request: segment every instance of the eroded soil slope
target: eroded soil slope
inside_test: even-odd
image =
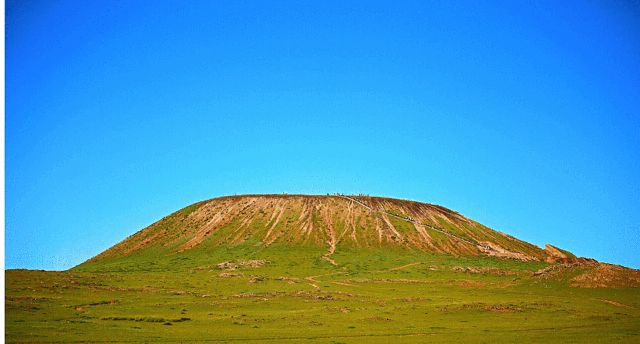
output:
[[[491,229],[441,206],[410,201],[385,198],[356,196],[256,195],[245,195],[218,198],[194,204],[164,218],[93,258],[89,262],[137,254],[149,250],[159,254],[174,254],[196,249],[250,244],[267,247],[274,244],[323,246],[323,258],[334,265],[332,257],[341,247],[364,248],[394,247],[428,252],[470,256],[484,255],[516,259],[524,261],[553,261],[559,259],[568,260],[567,255],[560,255],[555,248],[545,250],[500,232]]]

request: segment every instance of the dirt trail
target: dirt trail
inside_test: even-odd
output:
[[[337,264],[331,257],[336,249],[337,240],[336,236],[336,232],[333,226],[333,222],[330,214],[326,214],[326,210],[325,212],[326,224],[326,228],[329,238],[326,243],[329,245],[328,252],[324,254],[322,258],[328,261],[332,265],[337,266]]]
[[[413,263],[412,263],[396,267],[392,268],[391,268],[385,271],[395,271],[403,269],[408,267],[418,265],[423,263],[421,262],[415,262]]]
[[[317,289],[319,289],[319,286],[316,284],[314,283],[320,283],[320,281],[317,281],[316,278],[333,275],[339,274],[343,274],[346,272],[333,272],[335,273],[330,273],[318,275],[316,275],[304,277],[305,280],[308,281],[308,284]]]
[[[634,309],[634,307],[627,305],[614,301],[606,299],[596,299],[596,300],[610,304],[618,307],[625,308]]]
[[[324,254],[322,258],[329,262],[331,265],[335,266],[339,265],[331,258],[331,256],[335,251],[335,244],[331,244],[331,245],[328,252],[325,255]]]
[[[337,285],[339,285],[353,287],[358,287],[355,285],[344,282],[332,281],[334,282],[330,282]]]

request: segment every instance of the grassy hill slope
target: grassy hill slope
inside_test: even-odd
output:
[[[276,245],[302,246],[323,249],[318,255],[333,265],[333,254],[346,248],[362,249],[397,248],[426,252],[470,256],[496,256],[528,261],[544,261],[555,260],[559,250],[548,251],[489,228],[441,206],[402,200],[372,197],[339,196],[267,195],[248,195],[217,198],[191,205],[164,218],[79,266],[79,270],[119,269],[124,264],[132,268],[131,262],[142,261],[153,261],[156,266],[174,267],[178,257],[206,258],[211,252],[225,248],[255,247],[256,249]]]

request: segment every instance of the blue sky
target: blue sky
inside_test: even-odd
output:
[[[538,245],[550,243],[587,257],[640,268],[640,8],[632,2],[570,1],[502,2],[416,2],[152,1],[6,1],[6,267],[12,268],[65,269],[80,263],[162,217],[193,202],[223,195],[249,193],[366,193],[441,204],[489,226]]]

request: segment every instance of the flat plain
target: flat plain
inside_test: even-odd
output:
[[[196,264],[196,268],[189,267],[200,257],[184,257],[168,266],[156,265],[156,271],[112,272],[71,271],[57,272],[16,270],[6,271],[6,342],[242,342],[295,342],[303,340],[320,343],[450,342],[455,341],[494,343],[519,341],[524,338],[529,342],[638,342],[640,338],[640,290],[636,288],[576,288],[570,286],[571,279],[580,274],[580,269],[569,268],[551,276],[532,276],[542,267],[539,263],[523,264],[495,258],[476,259],[400,251],[343,251],[335,257],[338,267],[327,264],[313,248],[296,249],[273,247],[267,250],[233,248],[228,251],[222,250],[205,261],[235,261],[241,264],[236,269]],[[248,260],[266,263],[261,266],[241,265]]]

